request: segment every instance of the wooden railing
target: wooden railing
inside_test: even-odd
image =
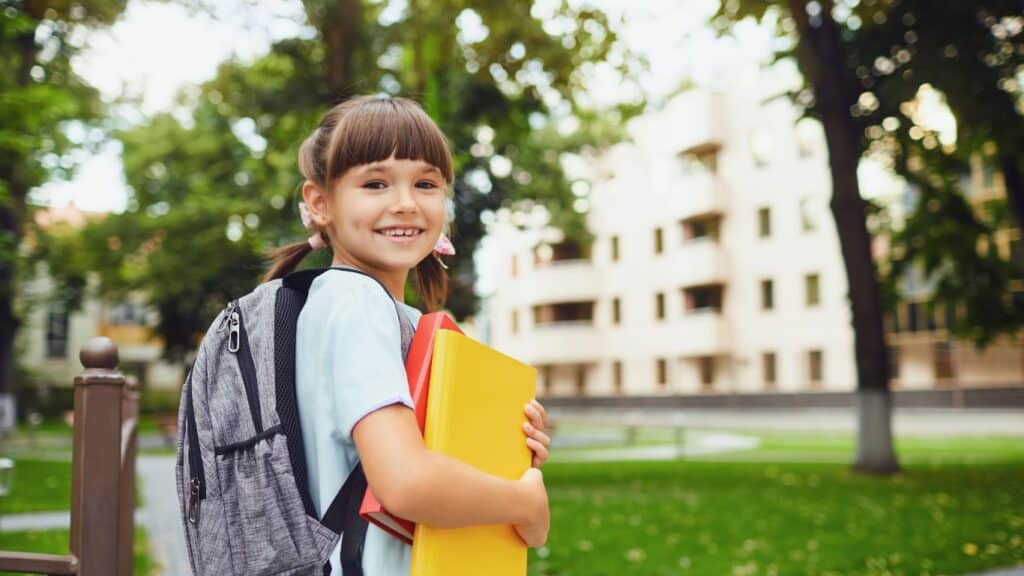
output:
[[[116,345],[108,338],[98,336],[81,348],[80,359],[84,369],[75,379],[70,542],[70,555],[56,555],[0,551],[0,571],[57,575],[103,576],[130,576],[133,571],[133,551],[135,480],[139,392],[117,369],[118,353]]]

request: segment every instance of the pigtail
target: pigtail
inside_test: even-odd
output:
[[[261,278],[261,282],[267,282],[282,277],[295,270],[308,253],[313,251],[312,247],[308,241],[303,241],[290,244],[272,250],[268,253],[267,258],[271,263],[270,268]]]
[[[448,285],[448,279],[446,271],[440,264],[439,257],[436,253],[431,253],[416,266],[414,275],[418,296],[428,312],[439,311],[444,305],[447,297]]]

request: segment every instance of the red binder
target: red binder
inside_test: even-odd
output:
[[[457,324],[444,312],[435,312],[421,316],[406,359],[405,366],[412,400],[419,429],[424,432],[434,336],[439,329],[447,329],[462,333]],[[360,516],[369,522],[408,544],[412,545],[415,523],[393,515],[383,508],[372,492],[372,488],[368,486],[360,509]]]

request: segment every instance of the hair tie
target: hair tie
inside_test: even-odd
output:
[[[327,244],[324,240],[321,233],[317,229],[316,225],[307,206],[304,202],[300,202],[298,206],[301,220],[304,228],[314,232],[307,241],[313,250],[326,248]]]
[[[322,235],[319,232],[314,234],[308,238],[308,242],[312,249],[315,250],[322,249],[327,247],[327,245],[323,239]]]

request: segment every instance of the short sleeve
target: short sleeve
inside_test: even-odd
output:
[[[328,317],[326,348],[330,395],[338,432],[345,441],[350,441],[353,428],[362,419],[374,411],[393,404],[403,404],[409,408],[413,407],[402,357],[399,322],[394,302],[375,281],[352,274],[338,275],[333,280],[349,284],[352,289],[343,291],[349,297],[339,298]]]

